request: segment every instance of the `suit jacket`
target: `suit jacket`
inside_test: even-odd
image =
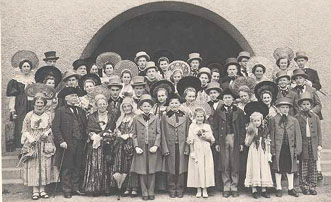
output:
[[[175,114],[168,118],[168,115],[163,115],[161,121],[162,147],[161,145],[163,155],[167,153],[170,153],[163,158],[163,166],[162,171],[168,173],[175,174],[175,151],[176,149],[175,144],[176,140],[176,136],[178,136],[179,152],[179,174],[187,172],[188,166],[188,155],[184,155],[185,152],[189,153],[189,146],[186,142],[188,135],[189,128],[191,120],[186,114],[178,118],[178,123],[176,123],[176,119]]]
[[[321,126],[319,118],[315,113],[311,113],[311,117],[308,118],[308,120],[310,131],[311,141],[313,153],[313,160],[317,160],[317,148],[319,145],[322,146],[322,141]],[[307,120],[306,116],[301,112],[295,116],[299,122],[302,138],[302,150],[301,159],[306,160],[310,159],[309,158],[308,147],[308,141],[306,128]]]
[[[53,120],[52,126],[52,130],[54,137],[55,143],[57,147],[56,154],[56,163],[58,166],[60,165],[63,152],[63,149],[59,145],[64,142],[66,142],[68,147],[65,152],[65,156],[63,162],[63,167],[71,167],[75,166],[73,163],[73,157],[74,155],[72,150],[73,144],[73,124],[75,117],[74,113],[73,113],[68,105],[63,106],[58,108],[55,112],[55,116]],[[81,121],[81,126],[80,124],[82,134],[81,134],[83,138],[82,141],[86,141],[87,137],[86,131],[87,121],[85,111],[78,107],[78,117]]]
[[[322,86],[321,86],[318,74],[316,70],[309,68],[303,68],[304,72],[308,75],[308,80],[312,82],[312,87],[316,89],[316,90],[320,90]]]
[[[234,135],[234,148],[232,153],[231,160],[235,161],[235,168],[231,172],[238,172],[240,164],[240,145],[244,145],[245,135],[246,134],[245,127],[245,116],[243,111],[237,107],[233,105],[233,110],[232,123]],[[226,158],[225,153],[226,153],[225,149],[226,127],[226,116],[224,106],[218,108],[214,114],[213,119],[213,134],[215,138],[215,145],[220,145],[221,149],[220,153],[219,158],[215,160],[218,170],[223,171],[226,169],[224,165],[223,166],[221,162],[225,161]]]
[[[289,143],[291,159],[292,159],[292,172],[296,172],[298,171],[297,160],[297,156],[301,155],[302,149],[302,139],[301,132],[298,120],[289,114],[287,117],[288,121],[286,128]],[[277,114],[275,117],[271,118],[270,122],[270,128],[271,148],[271,152],[272,156],[276,156],[272,163],[272,168],[275,170],[279,171],[279,162],[281,149],[283,141],[283,137],[285,129],[284,125],[279,125],[279,122],[281,118],[281,114]]]
[[[323,117],[321,112],[322,106],[321,102],[317,94],[315,89],[307,85],[305,87],[305,92],[309,92],[312,96],[313,100],[313,105],[311,110],[316,114],[319,116],[320,120],[323,120]],[[294,113],[296,114],[300,112],[300,106],[298,104],[298,100],[300,95],[296,89],[297,88],[293,88],[292,91],[296,94],[295,98],[294,107]]]
[[[143,114],[139,114],[134,118],[133,123],[133,143],[134,147],[138,147],[143,150],[143,154],[137,154],[135,151],[131,167],[131,172],[135,172],[135,173],[144,175],[147,174],[147,169],[151,175],[152,174],[161,171],[162,165],[162,158],[160,144],[161,146],[161,141],[160,122],[158,118],[153,114],[150,115],[150,119],[147,123],[143,118]],[[158,147],[156,153],[152,153],[148,150],[154,146]],[[148,147],[146,151],[146,142],[148,142]],[[147,158],[149,162],[147,163]]]

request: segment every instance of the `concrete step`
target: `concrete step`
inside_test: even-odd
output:
[[[2,168],[2,179],[21,179],[21,175],[22,177],[23,172],[21,168],[22,167],[15,168],[17,167],[11,167],[9,168]]]
[[[321,155],[321,159],[324,160],[331,160],[331,149],[323,149]]]
[[[322,172],[331,172],[331,160],[322,160],[321,162]]]
[[[16,156],[3,156],[2,159],[2,168],[7,168],[16,167],[16,166],[19,161],[18,157]]]
[[[25,192],[32,193],[32,187],[30,187],[23,185],[23,181],[21,180],[3,180],[2,183],[2,193],[4,194],[23,193]],[[53,183],[46,186],[46,190],[49,194],[49,195],[53,194],[55,189],[56,183]],[[60,183],[59,182],[56,193],[59,194],[62,192],[62,188]]]

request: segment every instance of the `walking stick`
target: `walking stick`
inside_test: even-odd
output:
[[[64,158],[66,149],[64,149],[61,160],[60,165],[59,173],[57,178],[55,188],[53,194],[53,198],[55,198],[55,194],[57,189],[60,177],[63,163]]]

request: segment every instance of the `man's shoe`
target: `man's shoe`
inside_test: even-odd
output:
[[[142,200],[148,200],[150,198],[147,196],[142,196]]]
[[[278,197],[282,197],[282,190],[276,190],[275,196],[276,195]]]
[[[174,193],[169,193],[169,197],[172,198],[176,198],[176,194]]]
[[[229,191],[224,191],[223,193],[223,197],[227,198],[231,195]]]
[[[177,192],[176,196],[179,198],[183,198],[183,193],[181,192]]]
[[[237,191],[233,191],[232,194],[233,197],[239,197],[239,192]]]
[[[73,195],[84,195],[86,194],[78,190],[77,191],[73,191],[72,194]]]
[[[310,193],[311,192],[307,189],[303,189],[305,190],[302,190],[302,193],[305,195],[309,195]]]
[[[258,192],[253,192],[252,194],[253,198],[258,199],[259,197]]]
[[[266,191],[264,192],[262,192],[261,196],[265,198],[270,198],[271,197],[269,193]]]
[[[309,191],[311,195],[317,195],[317,191],[314,189],[312,189]]]
[[[299,194],[297,193],[295,189],[290,189],[292,190],[288,190],[288,194],[295,197],[299,197]]]
[[[64,193],[64,198],[72,198],[72,194],[68,192]]]
[[[154,200],[155,198],[155,196],[149,196],[148,199],[150,200]]]

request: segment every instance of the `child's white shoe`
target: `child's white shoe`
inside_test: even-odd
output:
[[[202,193],[203,198],[208,198],[207,188],[203,188],[203,195]]]
[[[202,196],[201,193],[201,188],[197,188],[197,192],[196,197],[199,198]]]

